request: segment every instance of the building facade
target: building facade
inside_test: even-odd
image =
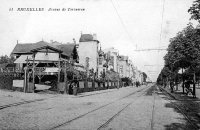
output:
[[[79,63],[84,66],[90,70],[92,69],[95,71],[93,72],[98,72],[98,68],[99,56],[98,52],[99,50],[99,41],[97,39],[95,34],[91,35],[92,34],[81,34],[81,36],[79,42],[78,51],[79,59]]]
[[[119,51],[113,47],[106,49],[104,49],[104,53],[105,53],[107,58],[109,59],[108,64],[108,69],[110,70],[114,70],[112,71],[118,72],[118,68],[119,66],[118,61]]]

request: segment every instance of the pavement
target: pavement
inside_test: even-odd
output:
[[[55,129],[64,130],[93,130],[97,129],[116,130],[128,130],[132,129],[137,130],[161,130],[170,129],[175,130],[180,129],[191,128],[193,127],[185,127],[188,122],[187,121],[182,114],[178,112],[170,105],[170,101],[166,100],[166,96],[159,91],[156,87],[151,85],[145,86],[145,85],[138,87],[129,86],[118,89],[109,89],[105,90],[82,93],[76,96],[72,95],[60,94],[47,94],[27,93],[15,92],[0,90],[0,97],[2,104],[7,104],[24,100],[32,100],[36,99],[45,98],[45,100],[38,101],[11,107],[3,109],[0,109],[0,129],[8,130],[11,129],[24,129],[22,130],[30,129],[51,130]]]
[[[180,104],[184,104],[182,105],[187,109],[186,112],[187,113],[188,113],[190,114],[188,116],[194,119],[195,121],[195,117],[197,121],[200,122],[199,117],[200,119],[200,108],[199,110],[200,106],[200,86],[196,86],[196,98],[192,98],[194,97],[191,95],[187,95],[182,93],[183,89],[182,91],[182,87],[183,86],[179,85],[177,90],[175,90],[172,94],[170,87],[164,87],[166,88],[162,87],[162,88],[170,94],[175,100],[180,101],[179,105]],[[200,124],[198,124],[199,126],[200,128]],[[193,113],[194,114],[191,114],[189,113]]]
[[[0,89],[0,106],[7,105],[15,103],[27,101],[31,101],[43,99],[58,97],[73,98],[83,97],[87,96],[100,94],[103,93],[108,93],[113,91],[117,91],[117,89],[110,89],[98,91],[87,92],[83,93],[78,93],[77,96],[65,94],[61,94],[51,91],[46,90],[36,93],[27,93],[16,91],[8,90],[4,89]]]
[[[4,90],[0,89],[0,106],[5,105],[11,104],[19,102],[29,101],[41,99],[47,98],[55,96],[56,95],[48,94],[41,94],[31,93],[27,93],[16,91],[7,90],[3,89]]]
[[[194,97],[190,94],[190,95],[183,94],[182,92],[182,88],[179,84],[178,86],[178,87],[177,91],[175,86],[174,90],[175,89],[173,93],[172,94],[171,90],[169,86],[164,87],[166,88],[162,87],[162,88],[166,90],[173,98],[174,96],[174,99],[179,100],[187,100],[196,101],[200,101],[200,88],[198,85],[196,88],[196,98],[192,98]]]

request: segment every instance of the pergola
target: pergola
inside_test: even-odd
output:
[[[28,89],[32,88],[34,92],[35,77],[37,76],[39,79],[39,83],[40,83],[42,78],[46,75],[53,75],[57,76],[57,86],[59,85],[60,81],[60,75],[61,69],[66,69],[66,63],[69,63],[69,57],[68,59],[62,58],[68,56],[62,56],[62,51],[56,48],[54,48],[50,46],[44,46],[42,47],[31,50],[32,54],[31,56],[27,56],[26,60],[25,77],[25,91],[26,93],[28,87]],[[64,71],[65,75],[64,81],[66,82],[67,81],[66,70]],[[29,82],[29,78],[31,78],[32,76],[32,83]],[[65,64],[61,66],[61,62]],[[23,59],[19,57],[18,59],[20,60]],[[23,55],[20,56],[24,57]],[[16,63],[18,62],[17,60]],[[42,63],[42,67],[41,65]]]

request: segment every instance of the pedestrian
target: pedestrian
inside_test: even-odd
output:
[[[186,91],[186,95],[189,95],[187,94],[192,93],[192,89],[190,87],[190,83],[192,83],[192,81],[188,81],[190,80],[186,81],[185,85]],[[193,94],[193,96],[194,96],[194,95]]]
[[[73,93],[73,81],[70,81],[69,84],[69,94],[72,95]]]
[[[78,81],[76,80],[74,80],[72,84],[73,90],[73,94],[76,95],[77,95],[78,89]]]
[[[170,83],[171,93],[173,93],[173,82],[171,80]]]
[[[140,86],[139,85],[137,80],[136,83],[136,87]]]

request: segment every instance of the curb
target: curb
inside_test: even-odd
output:
[[[167,91],[167,90],[160,86],[159,88],[163,90],[169,94],[173,99],[180,101],[195,101],[193,102],[198,101],[200,101],[200,99],[195,99],[197,100],[193,99],[180,99],[175,96],[177,94],[173,94]]]
[[[163,92],[163,90],[174,99],[176,100],[180,100],[181,99],[177,99],[176,96],[175,96],[172,94],[168,92],[168,91],[161,87],[159,87]]]

